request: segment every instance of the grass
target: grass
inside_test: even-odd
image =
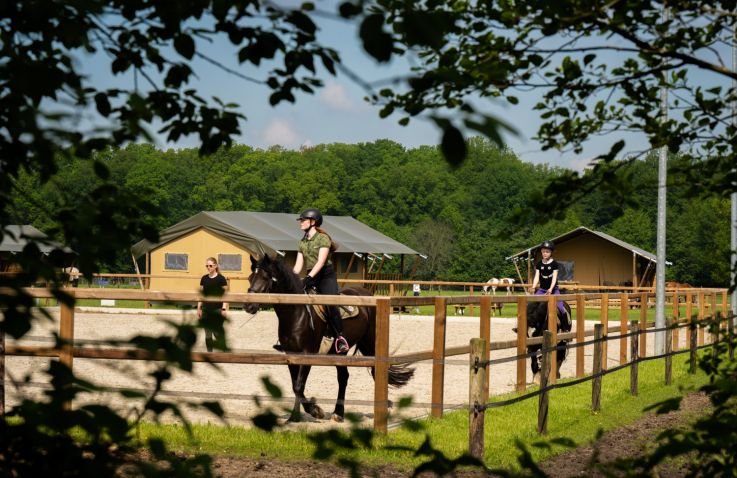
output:
[[[604,377],[600,413],[591,413],[591,382],[552,391],[550,397],[548,428],[548,438],[567,438],[580,445],[592,441],[600,430],[607,430],[633,422],[641,416],[646,407],[696,389],[707,382],[707,376],[701,370],[695,375],[689,375],[682,355],[673,360],[673,386],[663,387],[663,361],[648,361],[639,365],[639,395],[633,398],[629,392],[629,371],[625,369]],[[193,434],[190,438],[181,426],[143,423],[140,430],[141,438],[154,437],[163,438],[172,449],[190,453],[206,453],[220,455],[236,455],[290,461],[311,459],[316,448],[307,432],[278,431],[270,433],[238,426],[193,425]],[[335,457],[355,459],[366,465],[391,465],[404,470],[417,466],[424,460],[398,448],[418,449],[427,436],[433,445],[449,458],[456,458],[468,450],[468,412],[464,410],[447,413],[440,419],[426,419],[418,422],[425,430],[418,432],[402,428],[390,432],[385,436],[375,437],[371,448],[359,447],[352,450],[340,450]],[[563,450],[561,446],[553,445],[549,448],[532,447],[542,438],[536,433],[538,399],[534,398],[505,407],[487,410],[485,418],[485,459],[488,467],[516,468],[519,452],[514,441],[519,440],[527,446],[537,461]],[[515,396],[512,394],[493,398],[499,400]]]

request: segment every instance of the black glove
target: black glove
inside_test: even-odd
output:
[[[309,275],[306,275],[303,280],[304,289],[307,290],[315,288],[317,288],[317,280],[313,277]]]

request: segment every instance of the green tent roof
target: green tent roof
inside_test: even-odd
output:
[[[158,243],[152,243],[144,239],[133,246],[132,251],[136,258],[179,237],[201,228],[207,229],[232,241],[257,254],[296,251],[301,234],[296,222],[297,214],[238,211],[206,211],[197,214],[160,232],[160,239]],[[415,255],[419,253],[349,216],[324,216],[323,227],[338,245],[337,252],[352,252],[362,254],[406,254]]]
[[[16,253],[21,252],[28,243],[32,241],[36,243],[42,253],[47,254],[55,249],[60,249],[66,252],[73,252],[69,248],[49,239],[47,235],[30,225],[7,225],[2,227],[2,239],[0,242],[0,251]]]

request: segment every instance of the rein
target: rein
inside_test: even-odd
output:
[[[311,330],[315,331],[314,323],[314,319],[312,311],[312,307],[308,304],[304,304],[305,307],[310,320],[309,321],[309,325]],[[278,279],[271,274],[271,280],[274,284],[279,283]],[[259,272],[260,268],[256,267],[253,272],[256,274]],[[302,291],[306,295],[310,295],[306,291]],[[270,287],[266,292],[268,293],[271,292]]]

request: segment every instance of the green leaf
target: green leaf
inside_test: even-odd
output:
[[[178,34],[174,39],[174,47],[177,52],[184,57],[188,59],[192,59],[195,51],[195,45],[194,41],[190,35],[184,34]]]
[[[106,117],[110,115],[111,111],[111,106],[108,99],[107,94],[100,92],[95,95],[94,98],[98,112],[102,115]]]
[[[449,124],[444,129],[441,144],[441,151],[448,162],[451,166],[456,167],[460,166],[467,156],[467,147],[463,135],[457,128]]]
[[[385,20],[383,14],[373,14],[367,16],[361,24],[359,34],[366,52],[380,62],[388,62],[391,58],[393,46],[393,41],[391,35],[384,31],[383,26]]]

